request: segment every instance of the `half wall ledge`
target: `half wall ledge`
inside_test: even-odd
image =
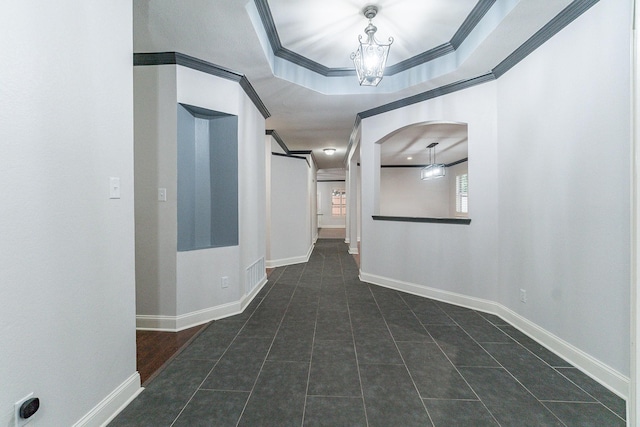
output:
[[[373,215],[372,218],[375,220],[388,221],[411,222],[434,223],[459,224],[468,225],[471,223],[471,219],[467,218],[446,218],[424,217],[410,217],[388,216]]]

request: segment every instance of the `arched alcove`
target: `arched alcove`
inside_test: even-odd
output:
[[[466,123],[441,121],[426,121],[405,126],[388,134],[379,140],[379,167],[380,178],[378,192],[378,211],[380,216],[431,218],[468,218],[468,128]],[[422,172],[427,165],[440,165],[441,173],[434,177]]]

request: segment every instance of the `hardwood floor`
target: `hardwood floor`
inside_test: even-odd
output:
[[[141,382],[144,387],[159,371],[168,362],[184,347],[193,340],[198,333],[205,328],[208,324],[204,324],[178,332],[168,332],[148,331],[140,330],[136,331],[137,361],[137,369],[141,377]]]

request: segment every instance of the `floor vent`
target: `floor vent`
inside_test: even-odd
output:
[[[266,273],[265,266],[265,260],[263,256],[246,269],[246,274],[247,292],[251,292],[263,279]]]

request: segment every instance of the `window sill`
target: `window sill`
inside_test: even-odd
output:
[[[435,223],[456,224],[460,224],[467,225],[471,223],[471,218],[462,218],[448,217],[444,218],[426,217],[409,217],[387,216],[374,215],[371,217],[375,220],[388,221],[406,222],[427,223]]]

